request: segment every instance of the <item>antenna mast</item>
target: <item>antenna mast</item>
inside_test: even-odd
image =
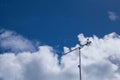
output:
[[[91,44],[91,40],[90,42],[88,38],[87,41],[84,45],[80,45],[80,46],[64,54],[65,55],[73,51],[78,50],[79,50],[79,63],[78,67],[79,69],[79,79],[82,80],[82,75],[81,64],[82,60],[81,62],[81,49],[85,46],[89,46]]]

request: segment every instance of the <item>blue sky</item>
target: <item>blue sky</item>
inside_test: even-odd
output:
[[[95,34],[96,35],[100,37],[102,37],[106,34],[108,34],[112,32],[120,33],[119,30],[120,22],[119,18],[120,12],[119,8],[120,6],[120,1],[118,0],[71,0],[18,0],[0,0],[0,29],[6,29],[15,31],[20,34],[29,39],[37,40],[41,42],[41,44],[45,44],[50,45],[54,47],[60,46],[59,49],[62,49],[63,46],[74,46],[77,42],[78,44],[77,36],[79,33],[83,33],[86,36],[91,36]],[[112,12],[116,14],[114,15],[119,17],[118,18],[114,20],[110,20],[108,12]]]
[[[81,49],[81,55],[82,63],[81,61],[82,75],[82,80],[120,80],[120,34],[119,30],[120,22],[120,0],[0,0],[0,80],[79,80],[78,66],[79,62],[78,63],[79,58],[77,49],[69,54],[63,55],[63,53],[67,52],[74,49],[80,45],[75,44],[84,43],[89,38],[92,43],[90,46],[86,46]]]

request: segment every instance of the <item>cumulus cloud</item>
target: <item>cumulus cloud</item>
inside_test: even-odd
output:
[[[1,30],[0,33],[0,48],[7,51],[7,50],[11,51],[10,50],[14,52],[28,51],[34,51],[35,49],[35,45],[33,45],[33,43],[27,39],[25,38],[13,31],[5,30]]]
[[[117,21],[115,20],[119,19],[119,17],[115,12],[111,11],[109,11],[108,14],[109,19],[112,21]]]
[[[0,79],[5,80],[79,80],[79,76],[78,69],[77,64],[78,66],[78,52],[77,50],[70,53],[61,57],[61,61],[59,65],[58,55],[55,52],[53,48],[50,46],[39,46],[39,47],[38,51],[34,52],[22,52],[16,55],[13,53],[8,53],[0,54]],[[92,42],[92,43],[88,48],[87,46],[82,49],[81,48],[82,58],[82,76],[83,80],[120,80],[120,37],[119,35],[115,33],[111,33],[111,34],[106,35],[102,38],[98,38],[97,36],[89,37]],[[84,43],[85,41],[88,37],[86,37],[82,34],[78,35],[78,37],[80,42]],[[70,50],[80,45],[76,45],[76,46],[71,48],[65,47],[64,48],[65,52],[69,51]]]

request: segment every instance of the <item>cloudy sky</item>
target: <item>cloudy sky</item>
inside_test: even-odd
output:
[[[88,38],[93,42],[89,47],[85,46],[81,51],[82,55],[82,76],[83,80],[120,80],[120,34],[119,30],[120,22],[120,0],[99,0],[101,1],[93,0],[36,0],[22,0],[18,1],[14,0],[0,0],[0,80],[79,80],[78,65],[78,50],[74,51],[67,55],[63,55],[63,53],[78,47],[81,43],[85,43]]]

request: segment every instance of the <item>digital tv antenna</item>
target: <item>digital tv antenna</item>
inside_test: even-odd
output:
[[[79,72],[79,79],[82,80],[82,76],[81,65],[81,49],[85,46],[89,46],[91,44],[91,40],[90,42],[88,38],[86,42],[86,43],[82,45],[81,45],[78,47],[64,54],[65,55],[72,52],[72,51],[79,50],[79,66],[78,64]]]

